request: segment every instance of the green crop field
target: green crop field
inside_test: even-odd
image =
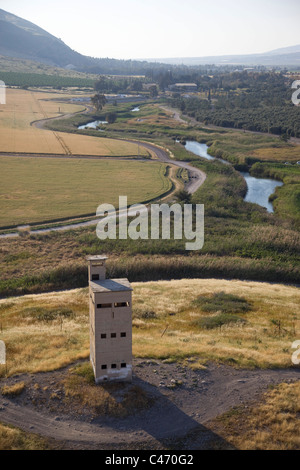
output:
[[[156,162],[145,162],[117,160],[109,161],[74,158],[70,159],[59,158],[17,157],[2,157],[0,159],[1,171],[0,182],[0,203],[1,207],[0,220],[0,227],[32,223],[96,213],[98,205],[104,203],[110,203],[117,207],[119,195],[127,195],[129,204],[150,200],[168,191],[171,187],[171,183],[166,174],[166,165]]]

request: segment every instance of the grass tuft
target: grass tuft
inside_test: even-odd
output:
[[[21,395],[25,388],[25,384],[24,382],[20,382],[10,386],[6,386],[2,387],[1,392],[3,396],[9,397],[12,398]]]
[[[245,320],[235,315],[223,313],[214,316],[208,317],[204,317],[194,322],[194,325],[200,327],[200,328],[209,329],[219,328],[223,326],[224,325],[234,323],[245,323]]]
[[[66,399],[68,403],[80,409],[82,407],[88,407],[93,414],[100,415],[107,415],[122,418],[136,412],[150,407],[153,401],[152,397],[148,396],[143,389],[138,386],[121,383],[112,383],[100,385],[95,384],[93,371],[90,364],[86,363],[78,366],[70,370],[69,376],[63,382],[65,390]]]

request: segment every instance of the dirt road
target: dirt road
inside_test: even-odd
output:
[[[187,448],[208,448],[210,441],[218,438],[204,425],[210,420],[238,405],[245,404],[258,400],[260,396],[269,386],[285,381],[295,381],[300,379],[300,369],[272,370],[237,370],[227,366],[209,365],[206,370],[193,371],[181,365],[135,359],[134,364],[134,384],[142,388],[146,393],[154,398],[153,406],[125,418],[115,418],[107,416],[92,416],[87,410],[79,415],[63,407],[64,396],[60,388],[60,381],[69,373],[67,369],[53,372],[19,376],[5,381],[9,383],[24,380],[26,384],[26,390],[21,397],[10,399],[0,396],[0,421],[17,426],[26,431],[65,442],[67,447],[92,448],[135,448],[142,444],[149,448],[159,445],[165,445],[166,440],[182,439],[191,431],[198,431],[191,442],[187,441]],[[49,394],[54,392],[59,395],[61,402],[53,400],[51,405],[42,400],[39,406],[38,390],[42,390],[46,385],[49,389]],[[5,382],[1,378],[0,387]]]

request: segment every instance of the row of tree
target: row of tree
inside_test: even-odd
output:
[[[273,73],[251,73],[243,72],[222,75],[215,77],[209,82],[203,76],[203,82],[198,83],[203,92],[207,89],[208,82],[211,86],[206,93],[206,98],[185,98],[175,93],[169,103],[173,106],[179,108],[184,112],[198,121],[219,126],[236,128],[282,135],[286,137],[300,137],[300,108],[294,105],[291,100],[292,94],[291,84],[283,74]]]

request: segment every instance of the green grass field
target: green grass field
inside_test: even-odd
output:
[[[1,207],[0,220],[0,227],[34,223],[78,216],[86,214],[96,214],[97,206],[104,203],[110,203],[117,207],[119,195],[127,195],[129,204],[151,200],[168,191],[171,187],[171,183],[166,174],[166,165],[156,162],[145,162],[117,160],[110,161],[83,159],[58,159],[30,157],[0,157],[1,172],[0,181],[0,203]]]

